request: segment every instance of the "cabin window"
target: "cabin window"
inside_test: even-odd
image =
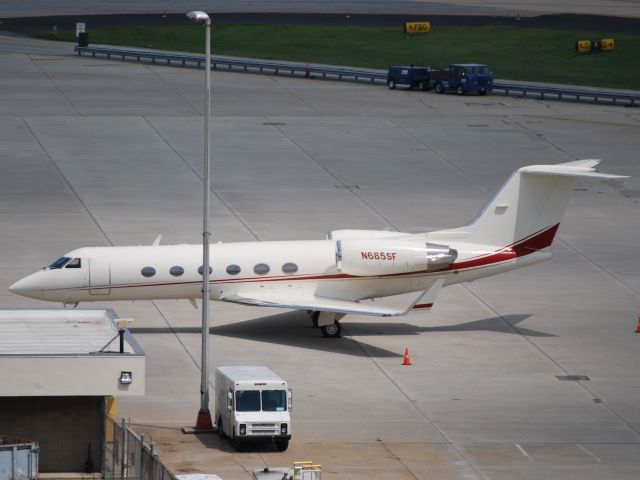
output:
[[[298,267],[295,263],[287,262],[289,263],[285,263],[282,267],[282,271],[285,273],[293,273],[297,272],[298,268]]]
[[[240,273],[241,271],[241,267],[237,265],[233,264],[228,266],[227,265],[226,272],[230,275],[236,275]]]
[[[65,264],[71,260],[71,258],[69,257],[61,257],[51,264],[48,268],[51,269],[58,269],[62,268]]]
[[[270,267],[267,264],[261,263],[255,265],[253,270],[256,274],[260,275],[264,275],[268,273],[270,271]]]
[[[180,276],[184,274],[184,268],[180,266],[174,266],[170,268],[169,273],[173,276]]]
[[[155,268],[148,266],[143,268],[142,267],[141,274],[145,277],[151,277],[155,275],[157,273],[156,272]]]
[[[198,273],[201,275],[203,275],[204,269],[203,265],[198,268]],[[213,267],[209,266],[209,274],[213,273],[212,272],[212,268]]]
[[[81,259],[79,258],[74,258],[64,267],[67,268],[81,268]]]

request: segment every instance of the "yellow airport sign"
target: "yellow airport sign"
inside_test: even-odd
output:
[[[429,33],[431,25],[430,22],[405,22],[404,27],[404,34],[416,34]]]
[[[579,53],[589,53],[591,50],[591,41],[589,40],[580,40],[576,41],[576,51]]]
[[[603,52],[610,51],[614,50],[615,42],[614,38],[604,38],[606,39],[584,40],[577,40],[575,46],[576,52],[583,54],[586,53]]]
[[[614,50],[615,42],[613,38],[607,38],[605,39],[601,39],[600,42],[600,50],[603,51],[609,51]]]

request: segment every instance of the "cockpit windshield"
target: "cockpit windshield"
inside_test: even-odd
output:
[[[52,263],[52,264],[44,268],[49,269],[75,268],[82,268],[82,263],[80,258],[62,257]]]
[[[61,257],[55,261],[50,265],[46,268],[51,269],[59,269],[61,268],[68,263],[71,259],[70,257]]]

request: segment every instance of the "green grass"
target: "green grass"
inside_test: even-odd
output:
[[[432,32],[422,36],[406,37],[400,27],[375,26],[275,25],[224,25],[213,28],[213,54],[376,68],[385,68],[392,64],[406,64],[443,66],[453,63],[475,62],[489,64],[497,78],[640,90],[640,34],[614,34],[518,28],[495,26],[465,27],[434,27]],[[202,53],[204,41],[203,29],[191,24],[183,27],[125,27],[92,29],[89,34],[91,43],[153,48]],[[615,51],[589,55],[577,55],[573,48],[576,39],[593,39],[615,37]],[[75,41],[74,32],[61,32],[56,35],[40,33],[39,37]]]

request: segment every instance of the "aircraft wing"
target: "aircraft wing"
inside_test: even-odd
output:
[[[379,316],[399,316],[404,315],[414,308],[430,308],[444,282],[444,278],[440,278],[428,289],[419,293],[410,303],[403,306],[395,307],[372,303],[363,303],[313,295],[287,295],[277,292],[257,292],[247,296],[234,294],[222,297],[221,300],[248,305],[333,312],[337,313]]]

